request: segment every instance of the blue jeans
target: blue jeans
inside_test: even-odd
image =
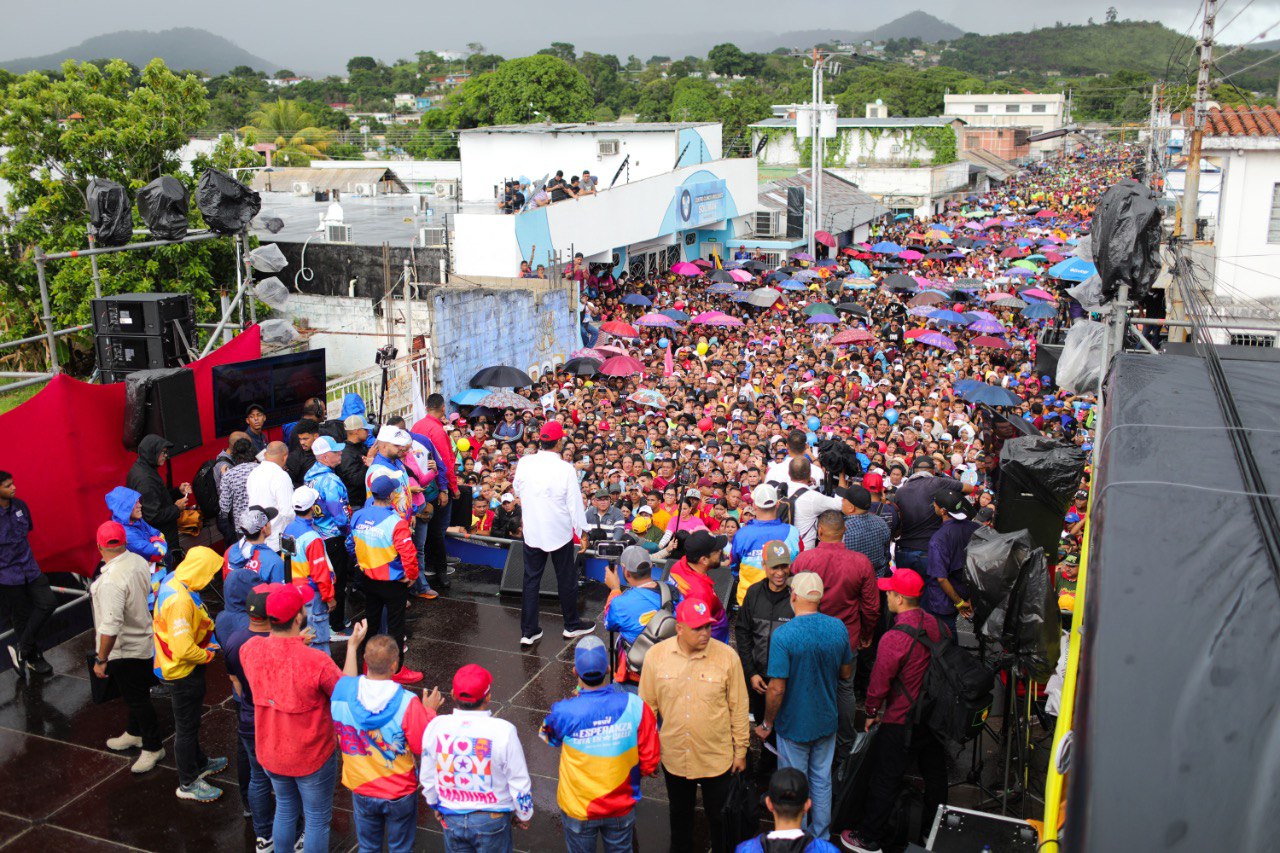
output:
[[[360,853],[381,853],[385,838],[388,853],[408,853],[413,849],[416,831],[418,796],[416,791],[396,799],[382,799],[352,793],[355,826]]]
[[[331,633],[330,618],[330,612],[328,606],[317,594],[307,606],[307,624],[314,631],[315,637],[311,644],[312,648],[317,649],[329,654]]]
[[[915,571],[925,580],[928,576],[928,551],[899,547],[895,553],[895,563],[898,568],[909,568]]]
[[[472,812],[464,814],[443,815],[445,849],[447,853],[510,853],[513,848],[512,825],[512,814],[505,812]]]
[[[250,779],[247,789],[247,794],[255,835],[260,838],[272,838],[275,803],[272,787],[272,782],[256,757],[255,739],[241,735],[240,740],[249,763]]]
[[[812,807],[806,819],[807,829],[815,838],[829,840],[831,818],[832,780],[832,769],[835,753],[836,736],[834,733],[816,741],[801,743],[788,740],[779,734],[776,739],[778,748],[780,768],[794,768],[804,772],[809,782]]]
[[[283,776],[268,772],[276,798],[276,812],[274,822],[273,838],[277,849],[290,852],[296,843],[299,814],[303,817],[305,836],[304,853],[328,853],[330,846],[330,828],[334,788],[339,764],[339,758],[336,749],[321,768],[305,777]]]
[[[615,817],[587,820],[578,820],[562,814],[566,849],[567,853],[594,853],[597,849],[597,834],[603,839],[604,853],[632,853],[633,837],[636,818],[634,810],[627,815]]]
[[[415,523],[414,529],[412,533],[412,540],[417,552],[419,572],[417,578],[411,586],[411,592],[415,594],[428,592],[431,588],[426,578],[427,565],[426,545],[431,522],[425,522],[419,519]]]

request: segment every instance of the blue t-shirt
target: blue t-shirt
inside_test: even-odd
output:
[[[853,661],[847,628],[840,619],[820,613],[814,613],[795,617],[775,630],[769,643],[768,678],[785,678],[787,682],[782,704],[774,724],[779,736],[796,743],[809,743],[834,734],[838,728],[837,689],[840,667]]]

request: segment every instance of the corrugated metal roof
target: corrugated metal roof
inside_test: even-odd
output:
[[[992,177],[1003,182],[1020,171],[1018,166],[982,148],[976,148],[958,152],[958,156],[983,169]]]
[[[254,174],[253,189],[260,191],[288,192],[296,182],[308,184],[311,191],[330,191],[335,189],[345,193],[355,194],[357,184],[378,185],[378,192],[407,193],[408,188],[392,170],[380,167],[357,167],[342,169],[321,169],[309,168],[275,168],[270,171],[259,171]]]
[[[957,121],[965,123],[962,118],[937,116],[933,117],[911,117],[859,118],[837,117],[837,128],[883,128],[906,127],[939,127],[948,126]],[[749,125],[756,128],[795,128],[796,119],[774,117]]]
[[[822,229],[835,233],[853,229],[890,212],[889,208],[850,182],[825,170],[822,175],[823,211]],[[785,211],[787,206],[787,187],[802,187],[808,192],[811,186],[810,170],[804,170],[795,175],[761,185],[758,195],[760,205],[771,210]]]
[[[460,135],[487,133],[528,134],[666,132],[687,128],[701,127],[716,124],[716,122],[616,122],[543,123],[490,126],[461,130]]]

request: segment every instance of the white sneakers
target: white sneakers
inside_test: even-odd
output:
[[[131,772],[135,774],[141,774],[152,770],[165,755],[163,748],[155,751],[142,750],[138,758],[131,767]]]
[[[133,748],[141,748],[143,744],[141,737],[129,734],[127,732],[116,737],[108,739],[106,743],[107,748],[114,751],[124,751]]]

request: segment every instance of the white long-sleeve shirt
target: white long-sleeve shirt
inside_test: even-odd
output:
[[[531,547],[550,552],[557,550],[572,540],[574,534],[584,532],[587,527],[584,503],[575,467],[554,452],[541,450],[532,455],[523,457],[517,465],[512,487],[513,493],[520,499],[523,517],[524,542]]]
[[[271,520],[271,533],[266,541],[269,547],[276,551],[280,551],[280,533],[294,520],[293,497],[294,489],[291,478],[285,470],[273,462],[265,461],[255,467],[246,480],[247,506],[274,507],[278,512],[277,517]]]
[[[492,717],[489,711],[469,711],[459,709],[450,714],[436,716],[427,726],[423,734],[420,776],[424,797],[428,805],[445,815],[475,812],[514,812],[519,820],[527,822],[534,816],[531,782],[522,748],[514,725],[509,721]]]

